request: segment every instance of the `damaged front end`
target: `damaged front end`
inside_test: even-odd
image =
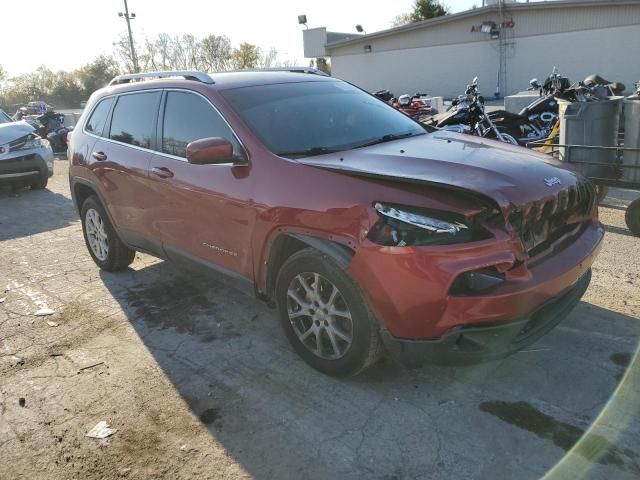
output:
[[[490,238],[490,234],[479,225],[476,219],[469,221],[462,215],[450,212],[434,211],[412,207],[406,207],[376,202],[373,206],[380,218],[373,226],[369,232],[368,239],[378,244],[388,246],[419,246],[461,243]]]

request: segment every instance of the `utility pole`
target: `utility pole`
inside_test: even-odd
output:
[[[133,64],[134,72],[139,72],[138,60],[136,54],[135,49],[130,21],[131,20],[136,18],[136,14],[134,13],[129,14],[127,0],[124,0],[124,13],[119,11],[118,16],[125,18],[127,24],[129,41],[130,45],[131,55]]]

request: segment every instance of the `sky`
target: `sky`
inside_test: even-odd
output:
[[[330,30],[344,32],[355,31],[355,24],[362,24],[367,33],[388,28],[396,15],[411,11],[413,0],[274,0],[270,1],[246,0],[219,1],[215,0],[129,0],[129,10],[137,15],[132,22],[134,38],[138,42],[162,32],[173,34],[191,33],[199,38],[212,34],[228,36],[234,46],[244,41],[256,44],[264,50],[275,48],[282,59],[294,60],[301,65],[308,65],[303,55],[301,26],[297,24],[297,15],[306,14],[309,28],[325,26]],[[113,52],[113,41],[126,32],[126,22],[116,14],[123,10],[123,0],[64,0],[60,2],[49,0],[2,0],[3,26],[3,41],[0,50],[0,64],[11,76],[31,71],[43,64],[53,70],[72,70],[87,63],[100,54]],[[465,10],[482,0],[445,0],[453,12]]]

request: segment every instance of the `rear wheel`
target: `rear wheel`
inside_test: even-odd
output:
[[[108,271],[115,271],[124,269],[133,262],[135,255],[135,250],[129,249],[118,237],[101,203],[95,195],[91,195],[82,203],[81,214],[83,231],[85,242],[91,256],[96,264],[102,269]]]
[[[640,236],[640,197],[631,203],[627,208],[625,215],[625,219],[627,226],[632,233],[637,236]]]
[[[276,286],[276,297],[282,326],[290,343],[299,355],[312,367],[328,375],[339,376],[356,375],[372,365],[380,357],[382,350],[377,323],[360,291],[359,287],[336,261],[315,249],[307,248],[296,253],[286,261],[278,275]]]

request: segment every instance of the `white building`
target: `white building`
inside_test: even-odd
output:
[[[396,94],[421,92],[449,97],[459,94],[474,76],[478,76],[482,93],[488,97],[497,89],[502,96],[526,89],[531,78],[536,76],[541,82],[555,66],[574,83],[592,73],[597,73],[606,78],[623,82],[629,91],[640,77],[640,0],[565,0],[532,3],[499,2],[480,8],[364,35],[327,32],[326,27],[304,30],[304,51],[307,58],[330,57],[333,75],[371,91],[388,88]]]

